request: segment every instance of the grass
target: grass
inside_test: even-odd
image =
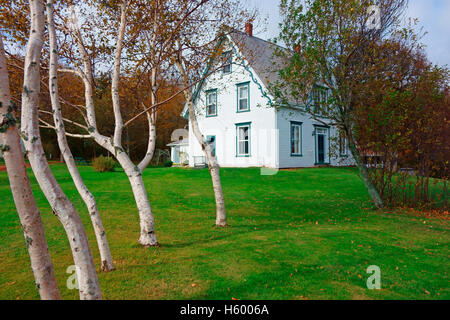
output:
[[[282,171],[273,176],[261,176],[258,169],[222,169],[222,181],[226,200],[229,228],[214,228],[215,208],[209,171],[180,168],[152,168],[145,171],[144,176],[156,218],[157,235],[162,247],[145,249],[138,246],[139,222],[129,184],[123,172],[97,173],[90,167],[80,167],[86,183],[96,196],[110,243],[117,270],[110,273],[99,273],[104,299],[397,299],[449,299],[449,221],[425,217],[419,213],[412,214],[408,211],[383,212],[374,210],[363,185],[353,168],[325,168]],[[0,299],[38,299],[29,265],[29,260],[5,172],[0,172]],[[78,292],[66,289],[67,267],[73,264],[66,236],[32,177],[33,189],[41,211],[61,293],[65,299],[78,299]],[[53,165],[52,170],[65,191],[82,215],[97,265],[99,256],[92,228],[87,212],[64,166]],[[368,290],[366,286],[367,275],[366,270],[370,264],[381,267],[381,290]]]

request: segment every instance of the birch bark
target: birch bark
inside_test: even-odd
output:
[[[157,109],[150,110],[146,114],[148,120],[149,130],[149,137],[146,155],[144,157],[138,166],[142,172],[150,163],[153,157],[156,144],[156,131]],[[151,79],[151,103],[153,107],[156,102],[156,79],[157,73],[156,64],[152,64]],[[158,0],[158,5],[155,7],[155,11],[153,29],[152,44],[156,46],[156,41],[159,28],[157,19],[158,15],[158,9],[160,4]],[[142,103],[145,111],[146,106]]]
[[[225,204],[221,182],[220,175],[220,168],[217,162],[216,158],[213,154],[211,145],[207,143],[199,128],[195,113],[195,110],[192,102],[192,98],[189,92],[186,98],[188,105],[189,113],[189,117],[191,124],[193,132],[197,140],[201,145],[203,151],[205,155],[209,171],[211,176],[215,198],[216,206],[216,225],[223,227],[227,225],[226,218],[226,213]]]
[[[87,115],[87,120],[89,127],[89,134],[98,144],[113,154],[127,175],[130,182],[140,218],[140,234],[139,243],[146,247],[159,245],[156,238],[154,218],[147,192],[142,177],[142,171],[145,167],[141,165],[142,169],[133,163],[122,147],[122,142],[123,122],[120,110],[120,103],[118,90],[120,73],[120,63],[126,24],[126,20],[128,1],[123,1],[121,5],[121,14],[119,32],[116,48],[113,77],[112,82],[113,109],[115,120],[115,129],[113,138],[107,137],[99,133],[96,122],[94,101],[93,98],[93,85],[92,64],[86,50],[78,24],[74,8],[71,5],[72,21],[77,44],[83,59],[83,72],[78,72],[84,82],[85,88],[85,96]]]
[[[91,221],[94,229],[101,259],[101,269],[106,272],[115,270],[109,245],[95,198],[86,186],[79,172],[68,144],[65,132],[65,128],[63,120],[59,98],[57,73],[58,67],[58,51],[53,11],[53,0],[47,0],[47,18],[49,37],[50,60],[49,77],[49,88],[55,128],[58,144],[70,174],[73,180],[78,192],[82,198],[89,212]]]
[[[138,165],[139,169],[142,171],[149,165],[153,157],[155,149],[156,143],[156,127],[157,111],[153,110],[146,113],[148,121],[149,129],[149,137],[146,155]],[[156,69],[154,68],[152,69],[151,84],[152,89],[151,96],[151,104],[155,106],[156,100],[155,88],[156,84]],[[143,105],[144,110],[147,108]]]
[[[54,300],[61,299],[55,277],[53,264],[49,252],[44,229],[40,213],[33,195],[21,148],[20,139],[16,123],[16,115],[15,108],[11,101],[8,73],[2,37],[0,34],[0,113],[2,116],[0,123],[0,145],[7,169],[11,189],[25,239],[27,248],[29,255],[36,286],[42,300]]]
[[[83,225],[77,211],[63,192],[52,173],[45,156],[40,137],[38,111],[40,87],[40,60],[44,34],[44,8],[41,0],[30,0],[31,25],[30,34],[25,57],[24,81],[22,99],[21,133],[28,158],[35,176],[54,213],[62,224],[68,237],[77,271],[80,298],[84,300],[101,299],[100,287],[91,252]]]
[[[155,246],[159,245],[156,238],[155,229],[154,217],[148,196],[142,176],[142,171],[133,163],[125,152],[121,151],[116,156],[116,158],[124,170],[128,177],[136,203],[140,220],[140,235],[139,242],[143,247]]]
[[[205,155],[212,181],[216,205],[216,225],[222,227],[227,225],[226,218],[226,210],[220,176],[220,168],[217,162],[215,155],[213,155],[213,151],[211,145],[207,143],[198,125],[191,92],[188,88],[184,93],[189,112],[189,118],[193,132],[197,140],[200,144]],[[188,87],[189,82],[186,70],[181,61],[177,60],[176,64],[182,76],[185,86]]]
[[[149,128],[149,137],[148,142],[147,151],[145,156],[139,164],[138,166],[141,171],[143,171],[150,163],[153,157],[155,149],[156,143],[156,127],[157,111],[153,111],[151,112],[147,112],[147,116]]]

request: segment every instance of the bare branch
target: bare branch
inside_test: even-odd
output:
[[[75,134],[67,132],[66,131],[66,135],[70,137],[86,139],[92,138],[91,135]],[[40,122],[45,125],[40,125],[41,128],[44,128],[56,130],[58,129],[53,125],[52,125],[44,120],[40,118],[39,117],[39,122]]]
[[[89,128],[72,120],[65,118],[61,118],[66,122],[72,124],[86,130],[87,131],[88,129]],[[48,111],[43,110],[39,110],[40,113],[49,114],[49,115],[53,115],[53,113]]]

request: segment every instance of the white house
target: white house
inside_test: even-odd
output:
[[[251,24],[246,24],[246,33],[236,32],[228,36],[224,45],[226,49],[224,54],[227,61],[221,70],[214,73],[200,83],[195,92],[195,108],[200,129],[203,134],[214,146],[218,164],[223,167],[257,167],[280,168],[311,167],[319,165],[329,165],[336,166],[353,164],[345,141],[339,138],[336,128],[325,125],[304,112],[302,107],[274,107],[275,103],[268,90],[271,81],[276,81],[278,75],[273,57],[275,45],[253,36]],[[189,144],[188,151],[189,165],[193,166],[201,162],[204,157],[201,147],[192,132],[192,127],[189,123]],[[181,115],[188,119],[187,105]],[[322,93],[312,95],[317,99],[323,98]]]

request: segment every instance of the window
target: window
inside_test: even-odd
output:
[[[292,121],[291,124],[291,156],[302,156],[302,123],[300,122],[296,122]]]
[[[214,90],[210,90],[206,92],[206,116],[209,117],[213,116],[217,116],[217,91],[215,88]]]
[[[237,108],[237,112],[241,112],[250,111],[250,98],[249,93],[250,95],[249,88],[249,82],[245,83],[239,84],[237,86],[237,104],[238,104]]]
[[[251,123],[243,123],[241,124],[236,124],[237,131],[236,133],[237,137],[236,138],[237,144],[236,148],[237,152],[236,156],[241,157],[246,157],[250,156],[250,137]]]
[[[216,137],[214,136],[207,136],[206,143],[207,141],[207,144],[211,145],[212,151],[213,156],[216,156]]]
[[[347,156],[348,154],[348,150],[347,146],[348,146],[347,140],[344,134],[345,133],[340,132],[339,137],[339,150],[340,156]]]
[[[328,91],[326,88],[320,87],[315,87],[312,92],[312,101],[314,109],[314,113],[318,115],[325,115],[328,111],[328,106],[327,108],[328,100]]]
[[[223,58],[223,66],[222,70],[223,74],[228,74],[232,72],[232,53],[231,51],[227,51],[222,54]]]

